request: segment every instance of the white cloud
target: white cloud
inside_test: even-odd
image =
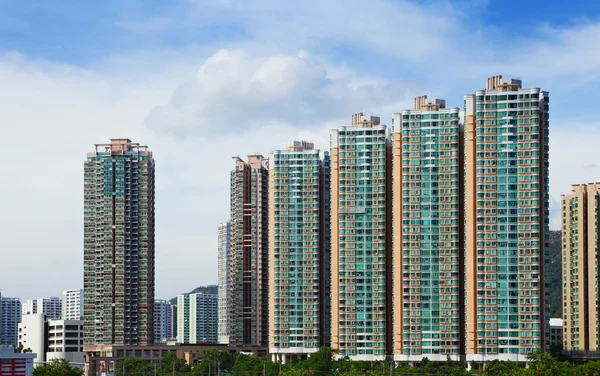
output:
[[[382,108],[391,104],[408,103],[407,88],[400,83],[354,85],[351,78],[331,78],[326,69],[303,51],[295,55],[276,54],[264,57],[253,57],[240,50],[221,50],[209,58],[200,68],[196,77],[179,87],[166,105],[155,108],[146,120],[146,124],[152,129],[162,133],[180,136],[200,136],[205,137],[238,132],[242,130],[259,128],[267,124],[291,124],[313,129],[328,120],[343,118],[364,108]]]
[[[600,170],[596,168],[590,168],[590,163],[595,166],[594,162],[598,160],[597,146],[600,140],[600,123],[585,123],[581,124],[557,124],[550,132],[550,199],[555,202],[553,208],[551,204],[551,228],[560,229],[560,202],[562,194],[571,194],[571,185],[595,182],[600,182]]]

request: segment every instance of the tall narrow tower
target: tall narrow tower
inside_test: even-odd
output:
[[[151,344],[153,340],[153,315],[155,271],[154,267],[155,257],[154,239],[155,163],[151,152],[146,147],[127,139],[112,139],[109,144],[95,144],[95,151],[86,156],[84,181],[84,351],[101,351],[105,345],[118,344]]]
[[[391,260],[392,250],[392,153],[390,130],[380,123],[379,117],[360,114],[353,115],[351,127],[342,126],[331,131],[331,284],[331,336],[332,348],[339,349],[340,355],[359,360],[384,360],[392,351],[392,264]]]
[[[600,314],[598,295],[599,282],[598,259],[600,255],[598,233],[600,222],[600,182],[580,185],[573,185],[571,194],[562,196],[562,256],[563,260],[562,271],[563,293],[563,338],[565,351],[597,351],[600,347],[600,327],[598,321]]]
[[[394,352],[396,361],[418,361],[424,357],[433,360],[445,361],[448,356],[459,361],[462,347],[463,295],[462,283],[463,261],[462,231],[463,203],[462,195],[463,179],[460,113],[459,108],[445,108],[445,100],[423,97],[415,98],[413,109],[393,114],[394,162],[394,258]]]
[[[274,359],[287,363],[315,352],[322,346],[328,346],[330,321],[330,211],[330,165],[328,152],[321,153],[312,143],[305,141],[291,141],[284,150],[277,150],[271,153],[269,163],[269,307],[269,352]]]
[[[467,240],[465,245],[466,345],[467,360],[479,361],[497,359],[524,360],[524,355],[546,345],[547,324],[550,318],[546,317],[547,293],[544,281],[544,271],[549,239],[549,95],[538,88],[523,89],[520,80],[498,76],[488,79],[487,88],[465,96],[465,235]]]
[[[229,291],[230,287],[229,283],[230,279],[230,222],[225,222],[218,225],[218,343],[223,344],[229,344],[229,331],[231,319],[230,312],[230,296]]]
[[[235,156],[235,166],[231,173],[230,266],[231,321],[232,325],[229,332],[231,345],[252,345],[267,346],[268,340],[268,160],[261,155],[248,155],[248,163]]]

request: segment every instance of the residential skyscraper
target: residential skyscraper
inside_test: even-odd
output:
[[[19,298],[3,297],[0,291],[0,345],[6,345],[17,346],[18,342],[18,325],[20,321],[21,313],[21,303]]]
[[[217,330],[218,322],[218,295],[212,294],[195,293],[193,294],[183,294],[178,296],[178,335],[177,339],[179,343],[196,344],[206,342],[215,344],[218,340]]]
[[[96,144],[94,152],[88,154],[85,164],[84,187],[84,343],[86,351],[102,351],[104,345],[117,344],[151,344],[153,340],[153,318],[155,263],[154,227],[155,177],[155,164],[151,150],[128,139],[112,139],[109,144]]]
[[[465,331],[467,362],[497,359],[522,360],[524,355],[546,345],[549,318],[546,313],[547,293],[544,282],[544,268],[549,239],[549,197],[548,193],[549,175],[549,98],[548,93],[537,88],[523,89],[520,80],[498,76],[488,79],[487,88],[465,96],[465,280],[466,316]]]
[[[174,313],[171,302],[168,300],[155,300],[154,307],[154,343],[163,343],[170,339],[175,338],[173,324],[173,320],[171,315]]]
[[[170,324],[169,324],[171,329],[170,338],[177,338],[178,334],[177,329],[178,331],[178,309],[177,302],[174,303],[176,304],[170,304],[169,308],[170,312],[169,316],[170,318]]]
[[[32,314],[36,314],[37,312],[37,299],[29,299],[21,303],[21,314],[23,315]]]
[[[22,304],[22,315],[31,314],[43,314],[49,319],[60,319],[62,315],[62,302],[61,298],[57,297],[51,297],[47,298],[31,299]]]
[[[600,222],[600,183],[589,183],[591,184],[573,185],[571,194],[562,196],[561,200],[562,262],[563,335],[564,349],[570,351],[600,351],[600,328],[599,323],[600,311],[598,295],[599,282],[600,278],[598,268],[599,248],[598,234]]]
[[[266,346],[268,341],[268,160],[261,155],[248,155],[248,163],[238,157],[234,157],[235,166],[231,174],[230,262],[230,285],[231,296],[230,305],[232,327],[229,332],[231,345],[253,345]]]
[[[305,141],[291,141],[284,150],[277,150],[271,153],[269,163],[269,352],[275,360],[280,360],[286,363],[315,352],[322,346],[329,346],[330,325],[330,161],[328,152],[321,153],[312,143]]]
[[[177,343],[190,343],[190,294],[182,294],[177,296]]]
[[[392,146],[390,129],[380,123],[379,117],[360,114],[353,115],[351,127],[342,126],[331,131],[331,300],[331,342],[333,348],[339,349],[341,355],[360,360],[382,360],[392,352],[392,172]]]
[[[70,290],[66,290],[62,292],[62,320],[81,320],[83,317],[83,289],[74,289]]]
[[[444,100],[424,96],[414,99],[414,109],[392,115],[394,153],[394,250],[393,254],[394,280],[394,352],[396,361],[419,361],[424,357],[433,360],[445,361],[448,356],[460,361],[463,323],[463,265],[462,226],[463,206],[462,191],[463,183],[462,138],[459,108],[446,108]]]
[[[229,344],[229,329],[231,325],[230,306],[230,269],[230,222],[219,223],[218,230],[218,316],[218,343],[225,344]]]

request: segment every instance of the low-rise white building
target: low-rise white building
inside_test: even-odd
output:
[[[83,348],[83,320],[49,320],[47,323],[47,334],[46,361],[50,361],[54,359],[65,359],[72,363],[78,363],[82,364],[85,362]]]
[[[83,320],[46,320],[45,315],[41,314],[30,314],[23,316],[22,323],[19,324],[19,343],[25,348],[31,349],[33,353],[39,354],[34,358],[36,363],[51,361],[54,359],[65,359],[72,363],[82,365],[84,362],[83,341]]]
[[[24,349],[31,349],[31,352],[38,355],[34,358],[34,362],[45,361],[44,357],[46,345],[46,331],[45,327],[46,323],[46,319],[44,314],[27,314],[22,316],[21,323],[18,324],[18,343],[23,346]]]

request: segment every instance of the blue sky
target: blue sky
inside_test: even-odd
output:
[[[124,1],[109,0],[100,2],[65,0],[58,5],[52,2],[10,1],[0,1],[0,49],[4,51],[19,51],[31,57],[87,66],[109,54],[152,48],[176,48],[188,45],[239,42],[253,37],[253,32],[243,23],[248,19],[240,15],[229,17],[225,6],[220,7],[207,1],[198,3],[206,7],[206,13],[201,22],[158,32],[142,33],[130,31],[125,24],[162,19],[176,20],[185,18],[189,8],[188,1],[175,0],[166,2],[157,0],[137,1]],[[539,27],[547,24],[557,27],[567,27],[583,22],[593,22],[600,13],[600,3],[593,1],[534,0],[528,1],[507,0],[503,1],[461,0],[447,3],[455,6],[457,12],[469,22],[473,21],[476,26],[496,31],[498,38],[517,38],[539,34]],[[342,44],[338,45],[324,35],[322,40],[309,42],[299,48],[316,47],[320,49],[330,49],[336,57],[344,59],[357,53]],[[434,7],[439,6],[439,1],[422,1],[414,3]],[[366,4],[361,10],[368,12]],[[294,7],[290,6],[288,11],[293,12]]]
[[[557,225],[559,195],[569,192],[570,184],[600,180],[600,169],[596,150],[600,139],[600,125],[593,111],[597,106],[600,77],[600,3],[591,1],[470,1],[328,0],[282,1],[272,0],[86,1],[37,2],[0,0],[0,122],[6,142],[0,152],[0,173],[4,178],[0,190],[0,246],[4,261],[15,266],[0,275],[0,288],[7,294],[29,298],[53,295],[82,285],[82,164],[86,151],[112,137],[126,137],[150,145],[157,161],[157,297],[168,298],[201,284],[216,283],[216,227],[228,217],[228,176],[232,156],[260,152],[265,155],[291,138],[306,138],[327,149],[328,129],[348,122],[350,114],[362,110],[380,115],[384,121],[411,104],[414,96],[424,94],[444,97],[449,106],[461,106],[463,95],[484,87],[486,77],[498,74],[521,77],[525,86],[541,87],[551,95],[551,194],[553,226]],[[15,284],[15,280],[41,281],[45,283]]]

